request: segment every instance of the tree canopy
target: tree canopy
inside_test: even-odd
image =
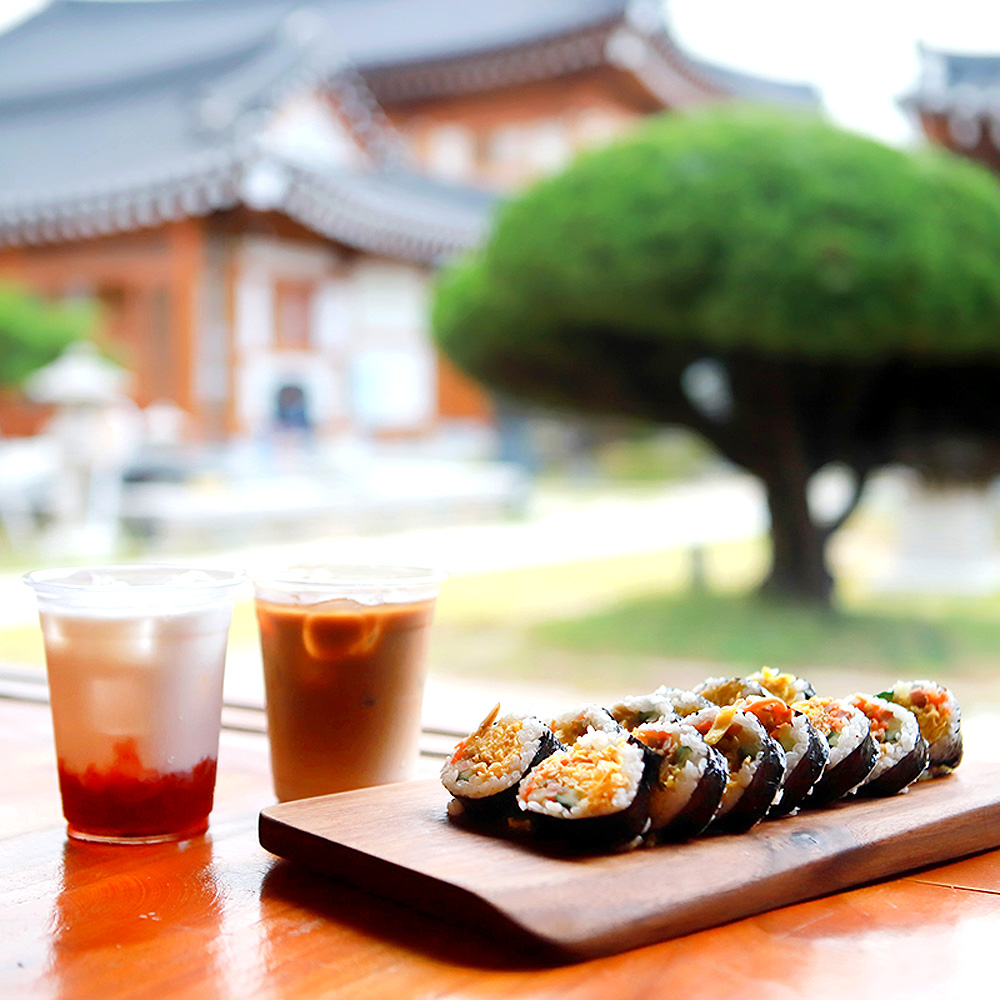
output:
[[[18,385],[34,371],[58,357],[67,345],[87,334],[92,322],[91,310],[83,306],[50,304],[10,284],[0,284],[0,385]]]
[[[483,251],[443,273],[434,309],[434,328],[442,350],[474,377],[509,394],[579,409],[629,415],[695,427],[731,459],[761,477],[768,489],[775,556],[771,585],[825,600],[831,582],[822,557],[825,539],[837,525],[816,525],[807,507],[806,490],[810,476],[832,461],[854,470],[859,490],[871,469],[894,460],[920,464],[974,453],[974,463],[998,452],[1000,373],[1000,187],[989,173],[943,152],[906,153],[848,134],[812,117],[779,115],[752,108],[731,108],[687,116],[673,114],[650,122],[611,147],[585,155],[562,174],[539,184],[504,206]]]

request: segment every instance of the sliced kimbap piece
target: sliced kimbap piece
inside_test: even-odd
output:
[[[899,681],[888,691],[879,693],[879,697],[903,706],[916,716],[921,733],[929,747],[928,766],[924,777],[939,777],[947,774],[959,766],[963,755],[963,745],[960,707],[952,692],[944,686],[929,680]]]
[[[806,806],[826,805],[846,795],[859,785],[871,772],[875,765],[878,754],[867,717],[845,699],[816,696],[793,704],[792,708],[804,713],[829,746],[830,754],[823,774],[802,804]]]
[[[668,698],[662,694],[655,692],[650,694],[626,697],[609,708],[609,712],[616,721],[627,730],[632,731],[644,723],[665,720],[676,720],[678,716]]]
[[[442,768],[441,781],[462,807],[462,815],[473,821],[491,821],[518,814],[516,797],[519,782],[533,767],[560,748],[557,738],[546,724],[533,716],[509,714],[499,718],[498,704],[474,732],[460,742]]]
[[[708,707],[712,704],[707,698],[690,690],[661,686],[653,694],[664,697],[669,701],[677,715],[683,718],[696,713]]]
[[[711,703],[722,706],[732,705],[744,698],[757,697],[766,697],[768,692],[758,683],[742,677],[713,677],[707,679],[695,687],[694,692],[704,697]]]
[[[558,740],[563,746],[569,747],[578,739],[590,731],[602,731],[610,733],[620,733],[623,728],[606,708],[596,705],[588,704],[567,711],[551,720],[550,727]]]
[[[752,714],[742,711],[738,705],[720,707],[712,705],[686,720],[702,734],[706,742],[723,754],[727,762],[728,777],[720,807],[712,824],[713,828],[733,832],[744,832],[765,817],[778,791],[785,770],[785,755],[780,745],[768,735],[759,721]]]
[[[789,673],[783,673],[769,667],[765,667],[760,670],[747,676],[746,680],[758,683],[770,694],[782,699],[789,704],[813,697],[816,693],[814,687],[808,680]]]
[[[780,789],[767,814],[771,817],[786,816],[797,808],[822,775],[829,755],[829,747],[824,738],[818,733],[804,713],[794,710],[779,696],[766,698],[750,699],[743,704],[743,709],[756,717],[768,734],[780,744],[785,753],[785,768]]]
[[[648,830],[648,803],[655,756],[647,753],[624,731],[613,733],[593,729],[578,738],[572,745],[549,756],[523,778],[518,789],[518,805],[530,821],[532,830],[541,839],[558,842],[574,849],[599,850],[630,844]]]
[[[878,758],[872,771],[857,789],[858,796],[882,797],[896,794],[916,780],[925,769],[928,758],[928,744],[921,735],[916,717],[908,709],[882,698],[859,693],[852,696],[848,701],[865,714],[869,720],[871,733],[878,751]]]
[[[715,816],[721,803],[728,779],[727,761],[720,752],[708,745],[695,728],[681,721],[644,722],[633,730],[633,735],[657,755],[657,763],[650,789],[649,806],[650,832],[660,841],[675,841],[693,838],[703,831]]]

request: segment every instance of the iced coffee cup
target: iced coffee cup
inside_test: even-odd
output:
[[[436,598],[445,574],[432,570],[401,567],[316,566],[295,568],[255,580],[256,608],[261,637],[272,772],[276,796],[284,801],[412,778],[418,756],[427,646]]]
[[[111,843],[147,843],[184,839],[206,831],[214,794],[226,647],[235,591],[245,578],[240,573],[159,566],[113,566],[82,569],[59,569],[30,573],[23,579],[36,593],[44,642],[63,808],[71,838]]]

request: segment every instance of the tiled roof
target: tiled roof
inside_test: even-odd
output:
[[[920,77],[916,88],[903,99],[907,107],[935,112],[959,112],[967,114],[983,114],[1000,115],[1000,55],[976,55],[953,53],[922,47],[920,51],[921,61]]]
[[[288,212],[311,228],[361,249],[434,259],[475,244],[482,236],[492,203],[489,197],[421,179],[401,168],[394,136],[362,79],[340,52],[339,35],[322,9],[297,8],[286,0],[140,2],[108,3],[59,0],[36,17],[0,38],[0,146],[14,154],[0,159],[0,243],[46,242],[136,228],[187,215],[205,214],[245,202],[264,171],[271,177],[270,206]],[[349,168],[289,161],[261,144],[267,122],[287,98],[321,83],[333,91],[353,132],[370,155],[369,166]]]
[[[42,12],[0,37],[0,173],[0,244],[47,241],[133,228],[188,214],[204,214],[243,203],[268,174],[275,205],[314,229],[349,244],[435,258],[474,244],[482,236],[491,208],[490,198],[420,179],[402,169],[401,147],[371,89],[387,73],[480,63],[506,53],[505,72],[560,73],[584,55],[592,61],[617,58],[609,41],[628,32],[651,41],[644,51],[665,72],[645,72],[652,88],[683,90],[683,101],[734,94],[800,104],[801,90],[771,83],[766,94],[749,78],[692,62],[686,65],[667,36],[658,5],[643,0],[135,0],[55,0]],[[369,156],[369,166],[333,166],[289,160],[262,143],[267,124],[290,97],[320,86],[332,90],[353,134]],[[478,76],[451,76],[463,86],[477,86]],[[594,42],[584,54],[581,39]]]

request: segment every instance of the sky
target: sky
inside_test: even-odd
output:
[[[676,40],[692,54],[760,75],[818,85],[829,116],[843,126],[892,144],[905,144],[915,139],[914,129],[898,106],[898,99],[916,83],[919,66],[918,45],[955,52],[1000,54],[1000,4],[995,0],[736,0],[667,0],[669,16]]]
[[[919,44],[959,52],[1000,53],[1000,2],[994,0],[742,0],[665,0],[675,39],[693,55],[762,76],[817,85],[830,117],[844,127],[899,146],[914,141],[914,129],[898,106],[898,99],[917,81]],[[0,31],[44,6],[45,0],[0,0]],[[504,0],[468,0],[472,2],[500,2]]]

